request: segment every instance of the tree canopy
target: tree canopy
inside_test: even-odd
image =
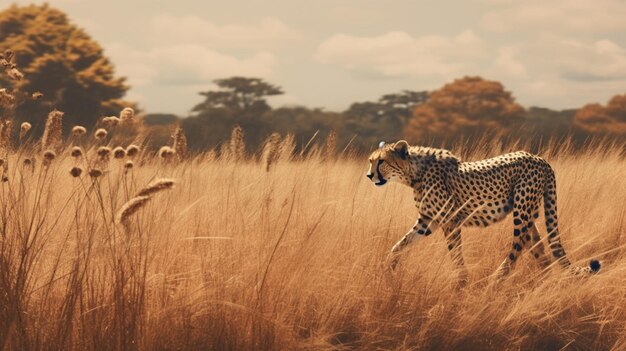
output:
[[[15,62],[24,74],[24,78],[18,81],[0,77],[0,85],[9,89],[17,96],[29,96],[35,92],[40,92],[44,95],[40,100],[22,99],[17,102],[16,114],[17,120],[30,120],[41,127],[48,112],[54,108],[64,111],[65,129],[79,123],[91,128],[100,116],[116,114],[129,103],[121,101],[128,88],[124,83],[124,78],[116,76],[111,62],[106,58],[100,45],[81,29],[74,25],[63,12],[45,4],[41,5],[19,6],[14,5],[0,13],[0,50],[11,49],[16,53]]]
[[[427,139],[443,140],[460,136],[474,136],[494,129],[505,131],[524,121],[525,109],[516,103],[511,93],[505,90],[501,82],[486,80],[480,77],[464,77],[445,85],[441,88],[430,93],[427,102],[416,107],[410,120],[404,131],[405,137],[412,141],[423,141]]]
[[[626,134],[626,94],[622,95],[617,95],[611,98],[605,106],[596,103],[588,104],[578,110],[574,117],[574,125],[577,129],[594,134],[622,135]]]

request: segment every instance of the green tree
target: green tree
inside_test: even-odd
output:
[[[197,149],[202,148],[213,147],[227,139],[233,127],[237,125],[241,126],[245,133],[246,143],[250,150],[256,150],[269,132],[269,127],[263,119],[264,114],[272,110],[267,101],[268,97],[284,94],[282,89],[259,78],[233,77],[225,79],[214,80],[219,89],[200,93],[206,99],[192,109],[192,115],[183,121],[183,127],[187,135],[190,147]]]
[[[128,88],[124,83],[124,78],[115,76],[113,64],[104,56],[101,46],[81,29],[72,24],[66,14],[45,4],[20,7],[14,5],[0,13],[0,50],[11,49],[16,53],[16,64],[25,75],[22,80],[12,81],[0,76],[0,86],[7,87],[18,97],[26,97],[35,92],[42,92],[44,97],[37,101],[26,98],[18,99],[16,110],[17,121],[29,120],[41,129],[47,113],[53,108],[64,111],[64,127],[66,131],[77,123],[91,128],[100,116],[107,115],[117,115],[121,109],[129,104],[121,100]]]
[[[510,92],[506,91],[500,82],[486,80],[480,77],[464,77],[445,85],[441,88],[430,93],[428,101],[414,109],[413,115],[404,131],[405,138],[412,141],[437,140],[450,140],[461,136],[472,137],[489,133],[506,131],[521,124],[524,120],[525,109],[517,103]]]

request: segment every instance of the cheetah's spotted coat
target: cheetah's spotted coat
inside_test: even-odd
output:
[[[399,252],[416,238],[429,235],[437,228],[442,228],[455,264],[459,270],[461,280],[465,282],[467,275],[461,251],[461,228],[465,226],[485,227],[504,219],[508,214],[513,213],[513,242],[509,253],[497,271],[497,276],[501,277],[509,273],[524,248],[529,248],[542,267],[547,267],[551,260],[545,255],[539,232],[535,222],[539,216],[540,206],[543,199],[549,247],[554,257],[558,259],[563,268],[571,269],[574,273],[585,272],[598,272],[601,263],[593,259],[588,267],[572,267],[561,244],[557,225],[556,184],[554,172],[548,162],[537,156],[521,151],[475,162],[462,162],[447,150],[422,147],[410,147],[405,140],[389,145],[383,145],[371,154],[368,176],[376,185],[381,186],[390,181],[396,181],[411,187],[414,192],[414,198],[419,214],[416,224],[392,249],[393,258],[392,267],[396,265]]]

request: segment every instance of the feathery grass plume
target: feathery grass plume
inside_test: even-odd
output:
[[[95,138],[100,141],[104,139],[108,134],[107,130],[103,129],[104,128],[98,128],[94,134]]]
[[[120,118],[119,118],[115,116],[108,116],[110,117],[105,117],[102,119],[102,123],[109,128],[117,126],[120,122]]]
[[[134,117],[135,112],[132,108],[128,107],[125,107],[120,113],[120,118],[119,118],[122,123],[127,123],[132,121]]]
[[[211,150],[205,153],[203,158],[207,161],[213,161],[217,159],[217,153],[215,149],[211,149]]]
[[[11,139],[13,127],[13,120],[5,120],[0,123],[0,149],[6,154],[11,150],[12,146]]]
[[[163,190],[170,189],[174,186],[175,180],[162,178],[163,179],[158,179],[152,182],[146,187],[139,191],[136,196],[149,196],[155,193],[159,192]]]
[[[50,112],[46,121],[45,127],[41,142],[42,146],[42,149],[46,150],[49,149],[56,150],[59,148],[62,141],[62,124],[63,112],[56,110]]]
[[[82,156],[83,155],[83,151],[81,147],[77,146],[73,146],[71,150],[71,157],[76,158],[78,158]]]
[[[38,91],[31,94],[31,99],[34,100],[38,100],[44,96],[41,92]]]
[[[29,122],[23,122],[20,127],[20,130],[19,139],[22,140],[28,132],[29,131],[31,130],[32,126]]]
[[[164,146],[159,149],[159,154],[158,152],[159,157],[165,160],[171,160],[175,154],[175,150],[168,146]]]
[[[0,107],[9,107],[13,105],[15,101],[15,97],[11,94],[5,89],[3,88],[4,89],[0,89]]]
[[[234,160],[238,161],[243,159],[245,154],[245,149],[244,134],[243,130],[240,126],[236,126],[232,131],[231,135],[229,152],[230,156]]]
[[[72,167],[70,171],[71,176],[75,178],[80,176],[81,175],[83,171],[81,167],[75,166],[76,167]]]
[[[279,155],[279,149],[281,138],[280,133],[272,133],[265,142],[264,145],[262,155],[262,160],[265,165],[266,171],[269,172],[271,165],[275,163]]]
[[[329,159],[333,157],[335,155],[336,149],[337,136],[334,130],[331,130],[328,135],[326,139],[325,146],[324,154],[324,158]]]
[[[285,161],[290,161],[293,157],[296,146],[295,142],[295,138],[293,134],[287,134],[280,145],[280,152],[279,159]]]
[[[91,168],[89,172],[89,176],[92,178],[96,178],[100,177],[103,173],[102,170],[101,170],[97,168]]]
[[[53,150],[47,149],[49,150],[44,151],[43,156],[44,160],[43,162],[44,166],[46,166],[50,165],[52,161],[56,158],[56,154]]]
[[[181,158],[185,158],[187,154],[188,150],[187,139],[185,133],[181,127],[177,127],[173,135],[173,141],[172,146],[177,155]]]
[[[116,216],[116,222],[123,225],[128,230],[128,226],[130,217],[134,214],[148,202],[152,198],[149,196],[137,196],[132,198],[123,205],[118,212]]]
[[[85,134],[86,134],[87,131],[85,127],[77,125],[72,128],[72,135],[79,137]]]
[[[113,155],[115,159],[121,159],[125,157],[126,156],[126,152],[124,148],[120,146],[118,146],[113,149]]]
[[[132,144],[128,146],[126,150],[126,155],[131,158],[137,156],[140,150],[138,146],[133,144]]]

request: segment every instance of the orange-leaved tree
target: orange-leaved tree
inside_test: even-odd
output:
[[[620,135],[626,134],[626,94],[622,95],[617,95],[610,99],[606,106],[596,103],[588,104],[576,112],[574,118],[574,127],[581,131],[593,134]]]
[[[450,140],[462,137],[473,137],[489,132],[499,132],[508,130],[523,121],[525,109],[517,103],[511,93],[506,90],[500,82],[487,80],[480,77],[464,77],[447,84],[437,90],[430,92],[427,102],[416,107],[404,131],[404,137],[411,141],[438,140]]]

